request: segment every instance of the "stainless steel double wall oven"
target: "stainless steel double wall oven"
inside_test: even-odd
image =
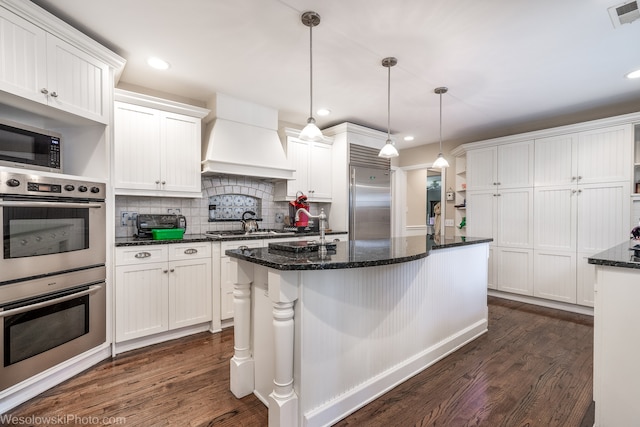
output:
[[[105,277],[106,243],[105,184],[80,180],[62,175],[26,173],[3,168],[0,172],[0,219],[3,247],[0,261],[0,391],[105,342],[106,328]]]

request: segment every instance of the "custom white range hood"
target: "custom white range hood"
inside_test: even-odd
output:
[[[277,110],[233,98],[223,94],[217,94],[213,103],[212,109],[215,119],[207,125],[203,147],[202,173],[206,175],[219,174],[240,175],[276,179],[292,179],[294,170],[289,166],[283,147],[277,132],[278,118]]]

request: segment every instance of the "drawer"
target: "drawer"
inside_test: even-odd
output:
[[[168,262],[168,245],[154,245],[152,246],[140,246],[122,247],[116,248],[116,257],[115,261],[116,265],[132,265],[153,262]]]
[[[232,249],[237,249],[242,246],[250,248],[257,248],[266,246],[265,241],[261,240],[239,240],[237,241],[221,242],[221,256],[225,256],[225,251]]]
[[[178,260],[204,258],[211,258],[211,242],[196,242],[194,243],[185,243],[168,245],[169,251],[169,260],[173,261]]]

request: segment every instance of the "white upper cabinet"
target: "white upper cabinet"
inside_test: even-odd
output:
[[[90,55],[7,10],[0,6],[0,37],[3,45],[0,51],[0,89],[24,98],[29,99],[83,117],[103,123],[109,123],[109,107],[110,97],[109,92],[110,78],[109,67],[106,63]]]
[[[487,190],[494,189],[498,183],[497,170],[497,147],[484,148],[474,149],[467,151],[467,156],[466,160],[467,164],[466,176],[467,180],[467,191],[480,190]]]
[[[630,181],[632,177],[633,166],[630,161],[633,157],[632,125],[619,125],[610,127],[551,137],[536,139],[535,144],[535,186],[541,186],[598,183],[607,182]]]
[[[517,188],[533,186],[533,168],[534,164],[533,147],[533,141],[526,141],[470,150],[467,154],[467,162],[466,181],[468,191],[481,190],[496,188]]]
[[[47,75],[46,60],[46,32],[30,22],[21,18],[0,6],[0,39],[2,44],[0,51],[0,89],[18,96],[40,102],[46,102],[46,96],[39,91],[46,86]]]
[[[577,168],[578,184],[585,184],[624,181],[631,181],[633,168],[631,159],[633,159],[633,130],[631,124],[627,124],[584,132],[580,132],[577,155]]]
[[[578,140],[578,133],[535,139],[535,186],[563,185],[569,185],[576,182],[577,174],[577,159],[575,153]]]
[[[296,193],[300,191],[307,195],[309,202],[332,202],[332,145],[325,142],[311,142],[303,141],[293,136],[287,135],[287,159],[291,169],[295,170],[292,180],[277,182],[275,190],[276,200],[292,200],[296,198]]]
[[[47,33],[47,83],[44,88],[47,92],[47,101],[49,105],[68,112],[104,123],[109,123],[109,103],[110,99],[108,95],[109,67],[104,63],[83,52],[75,47]]]
[[[201,197],[201,118],[207,114],[208,110],[179,104],[181,109],[193,108],[194,116],[182,114],[150,107],[145,104],[161,105],[165,103],[169,110],[174,103],[124,91],[116,90],[116,98],[133,102],[116,101],[114,105],[114,150],[115,190],[116,194],[182,197]]]

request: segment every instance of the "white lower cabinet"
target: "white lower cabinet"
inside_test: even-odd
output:
[[[533,251],[530,249],[496,247],[493,252],[497,255],[496,264],[496,288],[497,290],[526,295],[533,295]]]
[[[212,321],[212,289],[211,242],[191,243],[124,247],[116,249],[115,318],[116,342],[122,342],[184,327]]]
[[[618,244],[626,239],[630,229],[628,213],[630,209],[629,190],[629,182],[608,182],[607,183],[565,186],[541,187],[535,189],[535,226],[534,246],[535,258],[534,296],[547,299],[592,307],[594,299],[593,288],[595,277],[595,270],[587,261],[588,257]]]
[[[577,275],[576,264],[576,252],[544,251],[534,251],[534,263],[535,267],[534,282],[534,296],[569,303],[576,304],[576,279]]]

